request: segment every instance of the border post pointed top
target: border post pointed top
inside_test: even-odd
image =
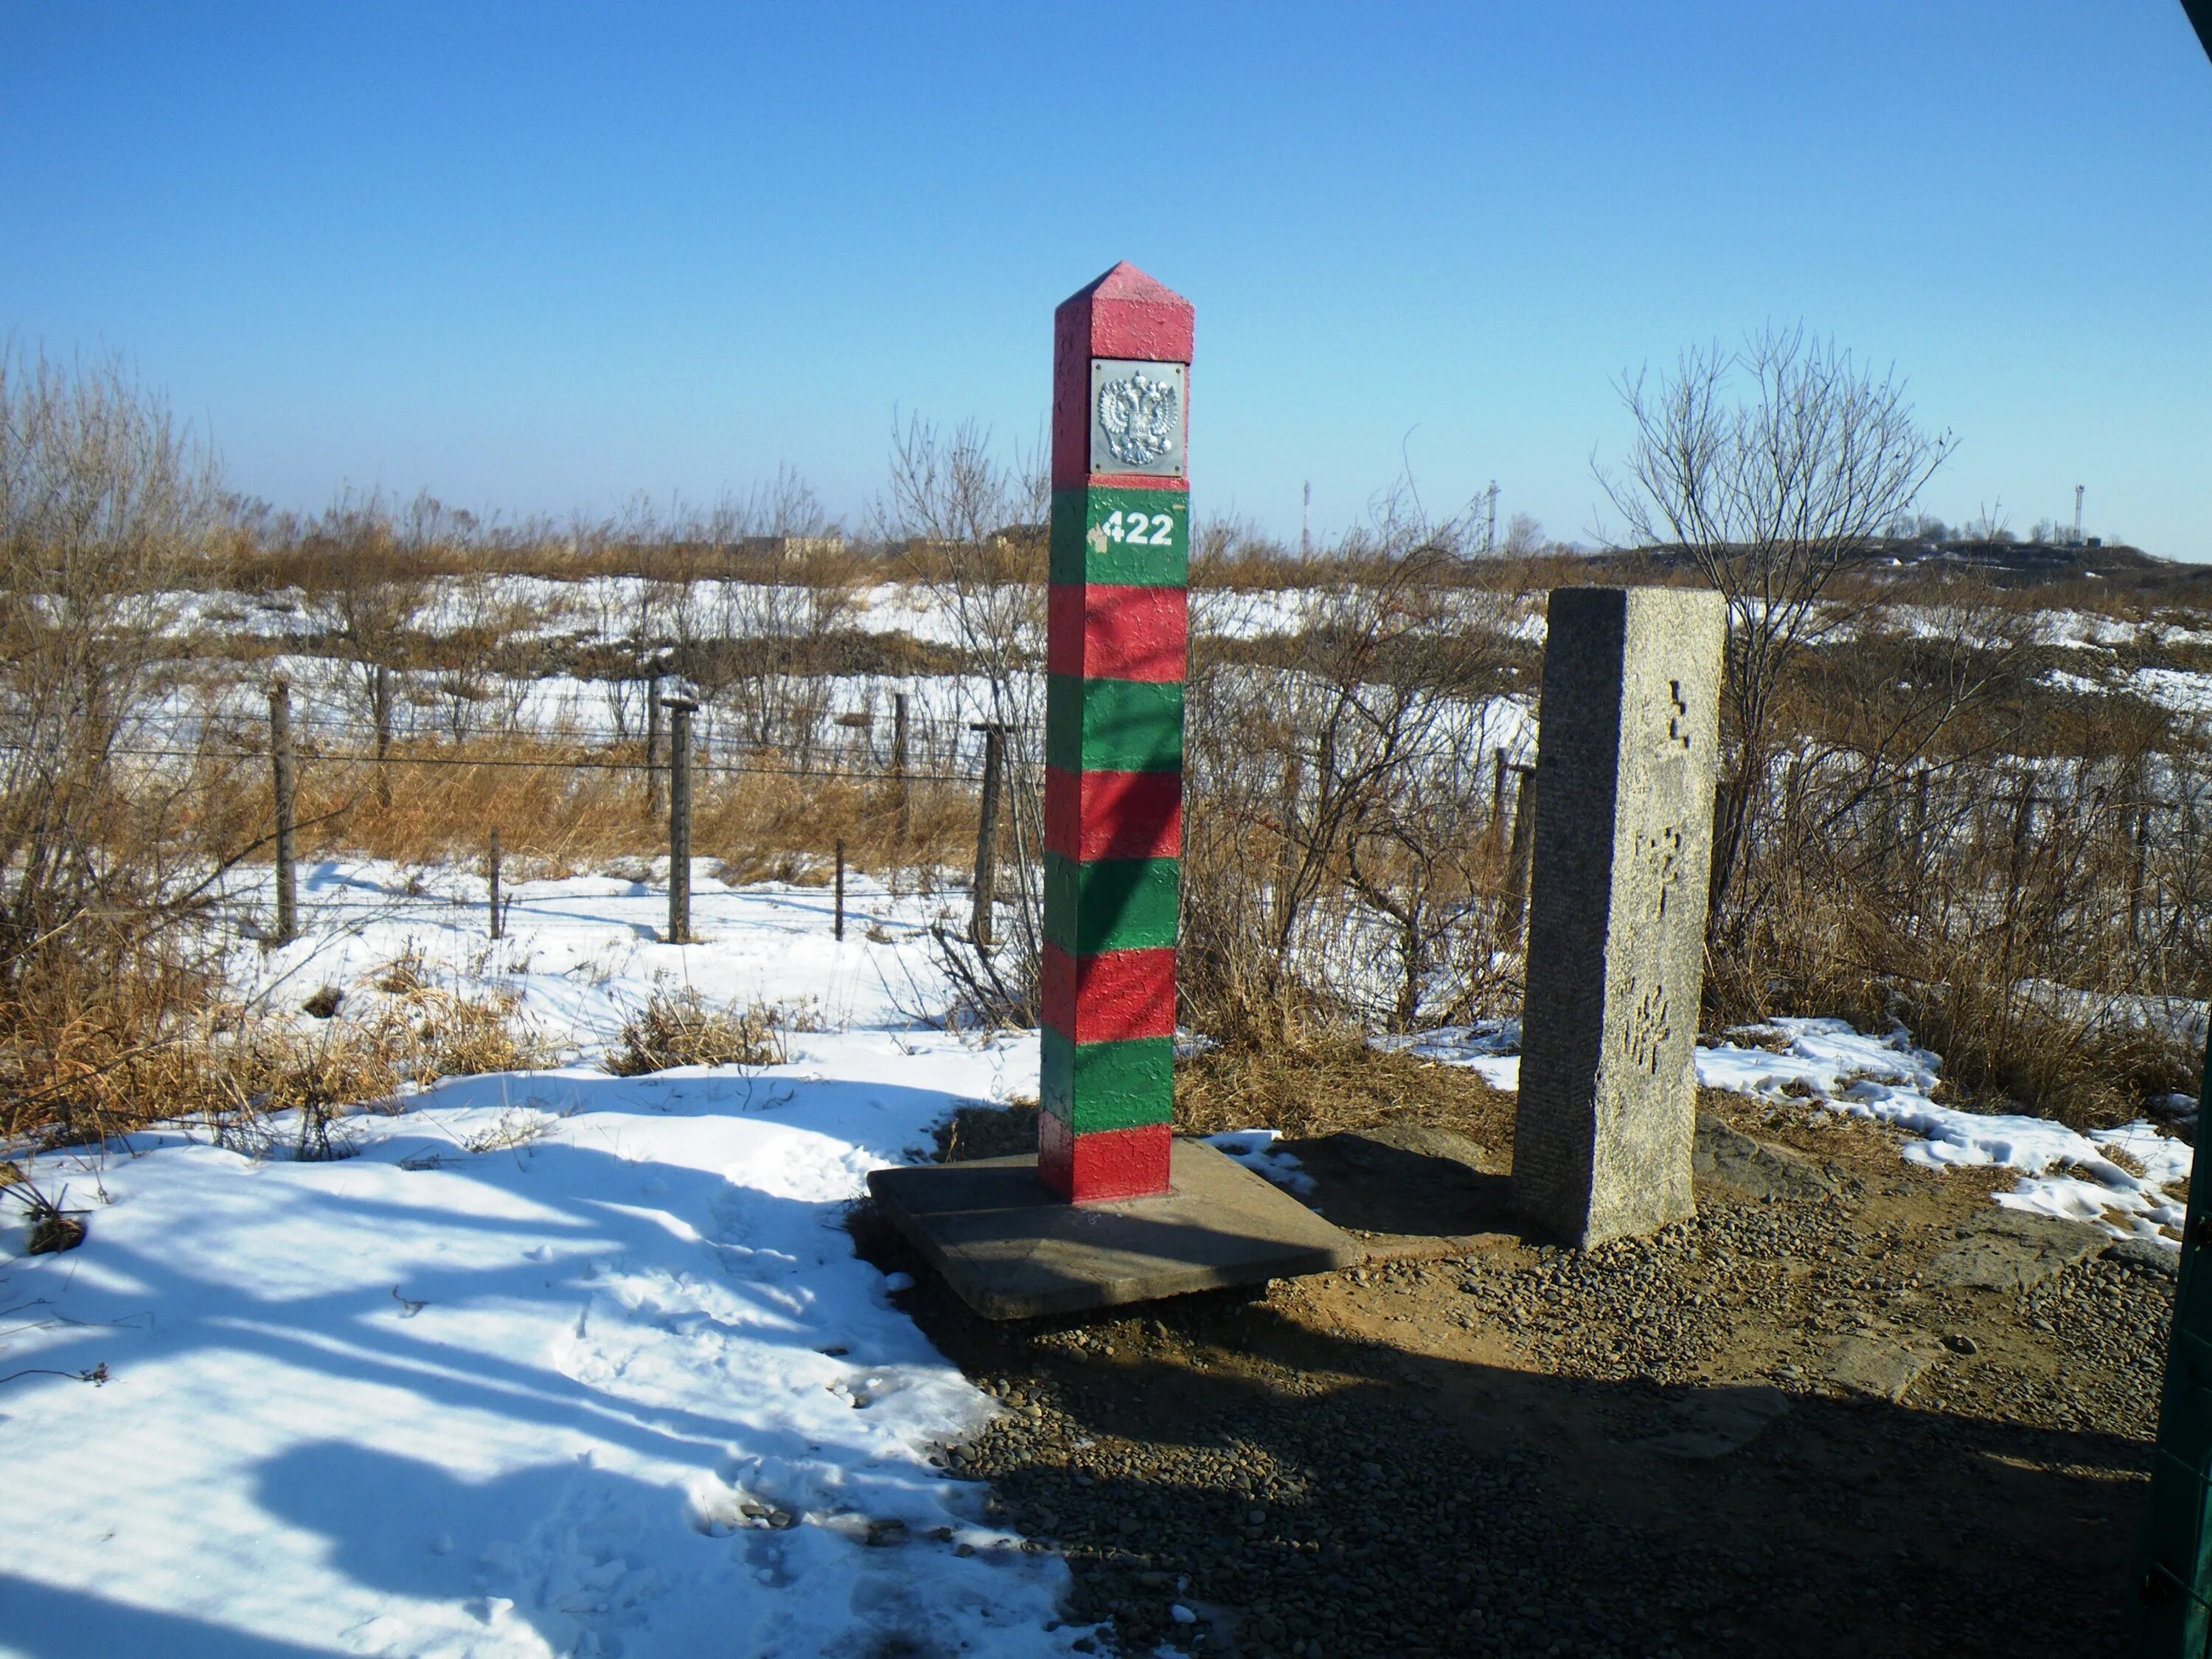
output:
[[[1188,363],[1192,362],[1195,313],[1191,303],[1127,261],[1121,261],[1061,302],[1054,313],[1055,382],[1054,400],[1052,488],[1078,488],[1088,475],[1089,362],[1097,359]]]

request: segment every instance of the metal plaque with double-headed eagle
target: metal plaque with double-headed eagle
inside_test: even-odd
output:
[[[1090,471],[1094,474],[1132,474],[1182,477],[1185,471],[1187,367],[1182,363],[1095,358],[1091,364]]]

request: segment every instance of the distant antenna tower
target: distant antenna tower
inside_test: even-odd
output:
[[[1490,483],[1486,493],[1486,510],[1483,549],[1486,555],[1494,553],[1496,547],[1497,509],[1499,488],[1494,479]]]
[[[2073,544],[2079,547],[2083,542],[2083,522],[2082,507],[2085,486],[2076,483],[2073,532]]]
[[[1310,479],[1304,484],[1302,514],[1301,552],[1302,558],[1310,559],[1310,519],[1311,486]]]

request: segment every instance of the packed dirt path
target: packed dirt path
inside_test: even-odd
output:
[[[974,1318],[879,1229],[858,1226],[870,1255],[915,1273],[906,1304],[943,1350],[1011,1407],[976,1443],[945,1451],[949,1474],[992,1482],[998,1518],[1067,1559],[1077,1580],[1072,1620],[1112,1620],[1100,1650],[1270,1656],[1396,1655],[2118,1655],[2163,1361],[2172,1256],[2076,1224],[2014,1218],[1990,1202],[1994,1176],[1907,1166],[1891,1133],[1708,1092],[1702,1100],[1698,1220],[1582,1256],[1520,1234],[1504,1209],[1510,1121],[1395,1123],[1298,1144],[1317,1209],[1365,1236],[1374,1256],[1363,1269],[1086,1319],[995,1325]],[[963,1153],[1005,1152],[1029,1126],[1013,1116],[963,1124]]]

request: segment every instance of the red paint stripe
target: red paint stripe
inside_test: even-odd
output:
[[[1188,592],[1182,588],[1068,584],[1052,586],[1048,598],[1048,672],[1087,678],[1164,683],[1184,680],[1188,658]]]
[[[1080,356],[1080,342],[1071,345],[1068,330],[1063,325],[1056,345],[1052,413],[1052,439],[1051,488],[1055,490],[1082,486],[1087,477],[1089,434],[1089,367],[1087,356]]]
[[[1047,850],[1082,864],[1108,860],[1181,857],[1182,854],[1182,781],[1180,773],[1069,772],[1048,767],[1045,793],[1045,843]]]
[[[1176,1012],[1176,951],[1171,948],[1109,951],[1078,958],[1049,942],[1044,948],[1040,969],[1043,1019],[1055,1030],[1077,1044],[1174,1036]]]
[[[1102,489],[1145,489],[1188,492],[1188,480],[1151,475],[1123,474],[1097,474],[1075,479],[1073,483]],[[1055,480],[1054,488],[1063,487]]]
[[[1170,1126],[1164,1124],[1075,1136],[1064,1121],[1048,1112],[1041,1114],[1038,1173],[1046,1186],[1061,1199],[1075,1202],[1098,1202],[1164,1194],[1170,1190],[1172,1140]]]

